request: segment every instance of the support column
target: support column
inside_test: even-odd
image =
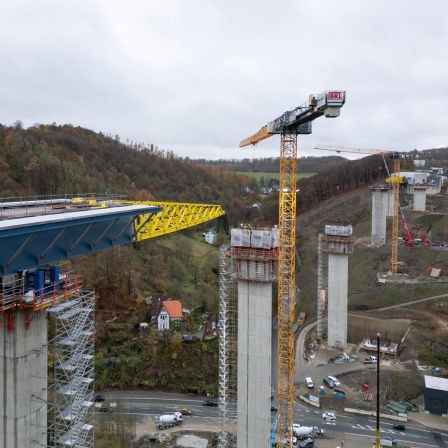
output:
[[[4,321],[0,331],[0,373],[1,377],[0,394],[0,448],[8,448],[37,446],[47,446],[47,436],[45,427],[38,426],[37,422],[46,426],[47,418],[47,379],[34,375],[38,372],[46,374],[48,358],[45,350],[43,350],[47,343],[47,320],[44,312],[38,312],[34,314],[28,329],[25,328],[25,310],[13,310],[11,316],[13,329],[9,330],[6,321],[8,317],[8,311],[3,314]]]
[[[272,284],[238,280],[238,402],[237,406],[238,420],[237,426],[238,434],[237,439],[239,448],[258,448],[268,446],[270,437],[271,421],[271,361],[272,317]]]
[[[388,195],[387,197],[388,188],[376,186],[372,188],[372,222],[371,245],[381,245],[385,244],[386,240],[386,216],[388,208]]]
[[[325,250],[328,254],[328,317],[327,342],[328,346],[347,347],[347,314],[348,292],[348,255],[353,253],[355,240],[353,233],[352,226],[347,224],[343,225],[337,224],[335,225],[325,225],[325,234],[321,238],[325,245]]]
[[[229,278],[237,280],[238,310],[238,320],[237,337],[238,343],[237,364],[237,448],[257,448],[269,446],[271,433],[271,408],[272,310],[272,282],[277,281],[278,269],[278,228],[256,229],[241,229],[231,230],[231,245],[226,254],[233,259],[233,267]],[[220,443],[220,447],[225,447],[225,443]]]
[[[391,188],[387,190],[387,217],[393,217],[394,213],[394,192],[393,188]]]
[[[413,210],[416,211],[425,211],[426,209],[426,187],[424,186],[414,186],[413,190],[414,194],[413,201]]]
[[[348,255],[332,254],[330,252],[328,263],[328,334],[327,336],[328,346],[335,346],[336,344],[343,347],[347,347],[347,313],[348,291]]]

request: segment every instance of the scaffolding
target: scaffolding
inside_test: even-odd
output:
[[[235,278],[241,280],[245,280],[263,282],[273,282],[277,280],[278,270],[278,249],[264,249],[240,247],[231,247],[228,251],[229,256],[235,259]]]
[[[238,305],[237,281],[235,278],[235,259],[229,256],[229,246],[220,246],[219,271],[219,314],[218,329],[220,333],[219,342],[219,385],[220,407],[220,422],[218,438],[218,446],[221,448],[231,448],[236,447],[236,437],[233,435],[236,431],[237,409],[237,311]]]
[[[231,229],[231,246],[226,249],[226,255],[234,259],[234,277],[238,280],[243,280],[261,282],[276,282],[278,275],[278,228],[268,228],[264,229]]]
[[[46,445],[32,439],[34,445],[45,447],[68,448],[93,448],[94,408],[93,404],[94,356],[94,293],[81,290],[80,277],[72,271],[70,263],[63,263],[57,266],[43,267],[27,271],[23,278],[15,279],[14,292],[8,284],[8,294],[15,296],[12,308],[23,309],[26,314],[25,327],[27,328],[35,315],[45,312],[48,319],[49,341],[38,353],[48,358],[45,368],[31,373],[33,388],[32,401],[38,403],[42,410],[30,424],[42,428],[42,434],[47,433]],[[42,388],[41,383],[47,387]]]
[[[49,350],[52,357],[54,380],[50,386],[48,407],[50,418],[48,424],[49,446],[64,448],[70,447],[83,448],[89,448],[93,446],[94,440],[93,430],[94,424],[93,382],[94,378],[94,345],[93,341],[94,327],[94,293],[77,290],[77,296],[49,308],[48,312],[54,324],[54,339],[49,345]]]
[[[242,416],[237,403],[238,381],[238,332],[241,332],[241,318],[237,312],[247,313],[245,298],[238,297],[238,289],[241,284],[270,284],[277,280],[278,270],[278,228],[260,229],[231,229],[231,246],[221,246],[220,251],[219,319],[218,325],[220,333],[219,370],[220,416],[220,428],[218,438],[218,447],[223,448],[237,447],[237,438],[235,432],[239,434],[237,416],[240,411],[240,417],[247,417],[248,407]],[[243,387],[239,389],[242,410],[248,406],[243,404],[247,393],[244,389],[246,384],[243,380]],[[264,380],[268,382],[268,387],[272,387],[269,370]],[[268,325],[267,331],[270,331],[271,320],[267,318],[264,323]],[[243,306],[239,309],[238,300],[243,300]],[[248,353],[249,363],[254,354]],[[265,312],[271,317],[271,308]],[[271,348],[269,343],[268,351],[270,357]],[[267,352],[262,355],[267,357]],[[269,411],[266,405],[269,419]],[[250,437],[256,437],[251,433]],[[269,296],[270,302],[273,297]]]
[[[65,301],[76,295],[79,288],[79,281],[78,276],[71,271],[70,263],[61,263],[60,265],[35,268],[36,269],[25,270],[20,274],[18,273],[6,275],[0,278],[0,313],[7,311],[20,310],[24,309],[31,313],[46,309],[62,301]]]
[[[347,254],[353,254],[354,251],[355,237],[351,235],[350,236],[328,235],[323,235],[321,240],[324,245],[324,251],[330,254],[338,254],[342,255]]]
[[[326,304],[327,296],[326,292],[327,284],[327,270],[328,266],[326,262],[328,257],[323,257],[323,241],[322,243],[323,233],[318,233],[318,248],[317,283],[317,340],[322,341],[326,339],[327,317],[327,308]]]

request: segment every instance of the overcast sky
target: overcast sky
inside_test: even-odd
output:
[[[298,137],[298,156],[335,154],[312,149],[316,143],[357,148],[373,148],[403,151],[448,146],[448,0],[442,0],[256,0],[3,0],[0,11],[0,124],[11,125],[18,119],[27,127],[36,123],[66,123],[120,136],[122,141],[151,143],[182,157],[214,159],[278,157],[280,137],[274,136],[253,148],[238,148],[240,141],[256,132],[269,121],[307,101],[309,94],[338,89],[346,91],[346,103],[337,119],[320,118],[313,122],[313,134]]]

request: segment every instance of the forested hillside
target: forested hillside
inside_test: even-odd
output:
[[[212,166],[216,166],[231,171],[252,173],[253,172],[279,172],[280,160],[279,156],[269,158],[245,158],[241,160],[234,160],[222,159],[218,160],[196,159],[195,162],[201,165]],[[342,164],[346,163],[349,159],[339,156],[328,155],[324,157],[319,151],[315,151],[322,156],[298,157],[298,172],[303,173],[319,173],[325,170],[332,169],[336,169]],[[430,149],[419,151],[415,150],[404,153],[409,154],[418,155],[418,158],[425,159],[427,167],[440,164],[445,167],[448,162],[448,147]]]
[[[229,216],[237,220],[251,218],[244,216],[245,203],[242,193],[246,187],[251,186],[252,191],[254,180],[246,176],[230,172],[218,167],[202,167],[190,160],[176,157],[174,153],[162,151],[152,144],[147,145],[133,142],[122,143],[119,138],[95,133],[89,130],[69,125],[37,125],[24,130],[19,123],[12,127],[0,126],[0,194],[3,198],[21,196],[102,193],[127,195],[130,199],[206,203],[220,203]]]
[[[70,125],[40,124],[24,129],[19,121],[9,127],[0,124],[0,197],[97,193],[126,194],[130,199],[208,203],[218,203],[225,209],[230,225],[239,225],[242,221],[257,224],[270,224],[276,219],[278,196],[276,192],[267,197],[261,196],[258,182],[252,176],[238,175],[234,171],[250,172],[256,170],[278,172],[278,158],[215,162],[178,157],[171,151],[162,151],[153,144],[130,142],[121,142],[119,136],[106,135]],[[374,156],[355,161],[348,161],[338,156],[323,157],[308,157],[299,159],[300,170],[319,173],[313,177],[299,181],[298,212],[308,210],[326,199],[361,186],[381,181],[386,175],[381,157]],[[419,152],[421,156],[439,164],[448,159],[446,148]],[[414,170],[412,160],[402,159],[401,164],[402,170]],[[255,211],[252,207],[254,203],[262,204]]]
[[[323,169],[313,177],[297,180],[297,188],[299,191],[297,198],[297,209],[299,214],[310,210],[329,199],[344,193],[352,191],[360,187],[384,182],[384,180],[387,175],[381,156],[371,156],[359,160],[351,161],[347,161],[335,167],[331,167]],[[264,222],[274,216],[278,221],[278,194],[273,194],[264,201],[260,216],[260,222]],[[411,159],[403,159],[401,166],[403,170],[413,171],[415,168]],[[391,165],[388,169],[392,170]]]
[[[195,162],[202,165],[211,166],[216,166],[231,171],[245,172],[249,173],[256,172],[269,172],[278,173],[280,165],[280,157],[272,157],[270,158],[253,158],[255,159],[245,158],[242,160],[227,160],[223,159],[217,160],[196,159]],[[298,157],[298,170],[302,173],[317,173],[325,169],[338,166],[347,161],[344,157],[337,156],[315,157]]]

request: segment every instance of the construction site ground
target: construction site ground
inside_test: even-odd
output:
[[[321,345],[314,353],[314,357],[307,362],[306,368],[318,373],[312,377],[316,388],[312,392],[321,398],[321,408],[313,407],[301,400],[300,396],[307,396],[310,391],[305,384],[298,385],[295,389],[295,400],[302,405],[306,406],[319,417],[318,421],[322,426],[320,414],[327,410],[333,410],[340,419],[351,414],[344,411],[348,403],[357,403],[361,409],[376,411],[376,365],[366,365],[358,361],[351,363],[347,362],[345,367],[351,366],[357,370],[336,375],[342,384],[337,390],[343,390],[346,395],[345,399],[337,398],[332,396],[332,391],[326,387],[325,394],[320,394],[323,377],[317,375],[322,366],[336,365],[328,361],[340,355],[341,351]],[[178,426],[162,431],[158,430],[152,416],[138,424],[137,429],[138,434],[152,434],[157,435],[158,442],[147,442],[147,447],[166,446],[190,448],[207,448],[216,446],[216,438],[219,428],[217,419],[205,418],[185,417],[182,426]],[[371,448],[374,434],[369,437],[338,431],[338,424],[325,426],[326,438],[315,438],[315,448],[332,448],[341,447],[341,440],[344,439],[344,447]],[[426,414],[423,410],[423,399],[420,395],[414,402],[419,405],[419,412],[408,413],[408,421],[405,425],[419,426],[423,428],[446,432],[448,428],[448,421],[446,417]],[[380,376],[382,384],[391,383],[392,379],[397,373],[407,374],[410,370],[414,376],[421,378],[422,373],[429,373],[429,368],[420,367],[410,369],[410,362],[390,361],[382,361],[380,365]],[[351,346],[346,349],[349,354],[358,354],[360,359],[364,359],[364,355],[357,353],[356,346]],[[381,407],[381,412],[389,413],[392,419],[397,416],[386,408]],[[364,391],[362,387],[368,381],[370,390]],[[371,416],[369,424],[375,426],[375,417]],[[365,401],[366,395],[371,395],[371,401]]]
[[[337,365],[329,361],[339,356],[341,351],[321,345],[315,352],[315,357],[307,362],[306,370],[315,372],[313,379],[315,387],[311,392],[304,382],[295,388],[295,399],[302,402],[300,396],[307,396],[310,392],[319,397],[322,403],[320,407],[322,411],[333,410],[337,413],[344,413],[344,409],[348,407],[347,402],[353,405],[357,404],[358,409],[376,411],[376,380],[377,364],[364,364],[363,360],[367,355],[359,352],[355,346],[350,346],[346,348],[348,355],[354,355],[359,359],[354,362],[345,361],[345,366],[354,370],[348,372],[332,375],[337,377],[341,385],[335,389],[345,392],[345,398],[336,398],[333,394],[333,390],[325,386],[325,394],[320,394],[320,388],[323,384],[323,379],[327,374],[319,375],[319,367]],[[387,415],[394,419],[397,415],[381,405],[388,400],[384,395],[384,389],[390,389],[394,377],[404,375],[414,378],[416,382],[422,383],[424,374],[431,375],[431,370],[429,366],[418,366],[413,361],[383,360],[380,364],[380,381],[381,413]],[[440,416],[425,414],[423,407],[423,393],[411,401],[419,406],[419,412],[409,412],[408,421],[420,422],[425,425],[446,430],[448,426],[448,419]],[[363,389],[367,382],[368,390]]]
[[[358,361],[337,364],[329,361],[341,355],[341,350],[323,345],[315,347],[318,349],[304,356],[305,349],[314,340],[315,324],[305,326],[300,333],[297,341],[296,362],[296,372],[302,372],[299,379],[296,378],[295,399],[300,405],[308,407],[311,412],[316,412],[317,421],[321,424],[321,413],[332,409],[337,415],[339,420],[351,415],[344,410],[348,407],[376,412],[376,364],[364,364],[363,360],[368,354],[360,353],[358,346],[350,345],[344,349],[347,354],[358,356]],[[431,366],[418,365],[415,361],[415,348],[420,338],[421,333],[437,335],[446,334],[448,322],[446,315],[434,313],[426,300],[407,306],[402,306],[392,309],[367,312],[371,319],[381,321],[387,319],[392,329],[395,320],[403,325],[404,321],[414,322],[418,318],[417,326],[413,325],[407,333],[406,343],[397,360],[381,361],[380,368],[380,388],[381,404],[386,401],[384,390],[397,389],[397,396],[404,394],[409,397],[419,387],[419,393],[411,400],[419,406],[419,412],[409,412],[407,425],[446,432],[448,428],[448,418],[440,416],[426,414],[423,409],[423,375],[431,373]],[[207,448],[216,446],[216,438],[219,428],[219,423],[217,419],[186,416],[182,425],[162,431],[157,429],[154,417],[145,418],[136,425],[138,435],[151,434],[157,436],[157,442],[147,442],[141,447],[153,447],[157,446],[195,448]],[[371,448],[372,438],[338,431],[338,424],[326,426],[326,437],[315,439],[315,448],[335,448],[341,446],[340,441],[344,439],[344,447]],[[345,393],[344,399],[334,397],[331,390],[326,387],[324,395],[320,394],[320,387],[323,383],[323,378],[329,375],[336,376],[342,384],[337,389]],[[306,396],[310,391],[305,383],[305,376],[311,376],[316,388],[311,392],[319,397],[321,402],[319,408],[310,405],[301,400],[299,396]],[[397,415],[381,405],[380,413],[389,414],[392,419]],[[375,426],[375,416],[369,418],[369,426]],[[363,387],[367,382],[369,386],[367,392]]]

